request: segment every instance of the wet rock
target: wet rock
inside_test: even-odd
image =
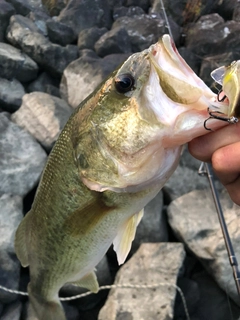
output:
[[[227,253],[212,197],[210,191],[200,190],[195,190],[173,201],[168,208],[168,214],[169,222],[177,237],[186,244],[189,250],[194,253],[221,288],[238,304],[240,304],[227,254]],[[224,192],[220,196],[222,206],[225,218],[236,255],[239,259],[240,253],[238,244],[240,240],[240,236],[239,232],[240,226],[240,210],[238,206],[232,203],[228,195]]]
[[[137,15],[141,15],[145,13],[143,9],[142,8],[138,6],[134,6],[128,7],[120,6],[122,7],[118,7],[114,8],[113,15],[113,19],[116,20],[121,17],[125,16],[129,16],[131,17]]]
[[[29,133],[15,124],[11,122],[5,113],[0,113],[0,190],[0,195],[7,193],[17,195],[25,196],[37,183],[46,161],[46,153]]]
[[[11,80],[14,78],[22,82],[27,82],[32,80],[36,78],[38,73],[38,67],[36,63],[29,57],[18,49],[8,44],[4,43],[0,43],[0,77],[7,78],[5,79]]]
[[[133,320],[146,319],[155,319],[168,320],[173,319],[173,309],[176,292],[175,285],[178,274],[184,260],[185,254],[182,244],[178,243],[156,243],[148,244],[146,243],[141,245],[138,251],[127,263],[122,266],[115,279],[115,284],[120,285],[128,284],[133,285],[143,285],[143,288],[121,288],[111,289],[107,300],[99,314],[98,320],[129,319]],[[145,285],[154,285],[158,285],[156,288],[146,288]]]
[[[48,150],[50,150],[58,137],[60,132],[63,128],[65,124],[70,116],[72,112],[72,108],[63,100],[45,93],[37,92],[32,92],[34,93],[27,94],[23,97],[23,101],[20,109],[12,115],[11,119],[17,124],[26,130]]]
[[[41,34],[39,33],[37,28],[33,22],[29,19],[18,15],[11,17],[7,35],[9,42],[16,46],[18,46],[36,62],[42,67],[46,69],[50,73],[57,77],[61,76],[62,72],[71,61],[77,59],[78,55],[78,51],[77,46],[70,45],[63,47],[59,45],[53,44],[48,40]]]
[[[97,54],[101,57],[111,54],[118,53],[126,53],[131,52],[131,45],[130,38],[127,32],[124,27],[119,26],[114,28],[100,37],[98,41],[96,42],[94,47]]]
[[[57,21],[52,20],[48,20],[46,24],[47,28],[48,35],[49,39],[51,42],[56,43],[60,45],[65,46],[74,42],[76,39],[75,33],[71,27],[63,23],[61,23]]]
[[[1,20],[0,29],[0,42],[3,42],[5,39],[5,35],[7,27],[8,26],[10,17],[15,14],[15,10],[13,6],[9,3],[2,0],[0,3],[0,22]]]
[[[14,79],[11,81],[8,80],[3,78],[0,78],[0,108],[6,111],[11,113],[14,112],[20,108],[22,102],[22,98],[25,93],[24,87],[22,85],[18,80]]]
[[[237,50],[240,44],[240,39],[239,41],[237,35],[240,31],[240,24],[235,21],[228,21],[224,23],[224,19],[215,13],[201,17],[196,24],[195,24],[187,31],[186,45],[190,50],[198,55],[203,57],[207,55],[214,55]],[[206,37],[206,33],[209,35]]]
[[[75,61],[69,64],[67,68],[64,71],[60,86],[61,95],[65,101],[74,108],[78,106],[80,102],[88,96],[120,63],[126,60],[129,54],[114,54],[106,56],[102,59],[97,57],[93,53],[89,53],[91,54],[84,55]]]
[[[20,264],[15,254],[14,245],[14,238],[16,230],[19,224],[23,217],[22,210],[22,198],[19,196],[12,196],[8,194],[4,194],[0,196],[0,232],[1,236],[0,243],[0,281],[1,285],[13,290],[17,290],[18,288],[20,273]],[[17,295],[1,290],[0,291],[0,301],[4,303],[9,303],[17,299]]]
[[[80,50],[85,49],[90,49],[94,50],[94,46],[95,44],[101,36],[107,32],[108,30],[107,28],[103,28],[93,27],[91,28],[82,30],[79,34],[78,39],[78,47]]]
[[[55,79],[45,72],[44,72],[40,74],[37,79],[32,82],[28,85],[27,89],[29,93],[31,92],[38,91],[48,93],[60,97],[59,86],[59,82]],[[57,94],[52,94],[55,92]]]
[[[22,303],[18,301],[15,302],[10,304],[5,307],[5,308],[2,315],[0,319],[3,320],[20,320],[22,308]]]
[[[58,18],[59,21],[68,25],[74,30],[76,35],[81,31],[85,29],[90,28],[95,26],[101,28],[103,27],[110,28],[111,24],[111,16],[110,7],[107,0],[81,1],[83,0],[70,0],[65,8],[61,12]]]
[[[132,47],[132,51],[135,52],[141,51],[147,48],[152,44],[158,41],[158,40],[165,32],[165,24],[164,20],[157,18],[152,17],[148,15],[144,14],[139,16],[129,17],[121,17],[114,22],[112,29],[119,27],[124,27],[128,34],[129,35]]]

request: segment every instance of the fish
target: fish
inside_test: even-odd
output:
[[[99,86],[92,94],[83,101],[70,117],[58,138],[48,158],[31,209],[22,220],[15,234],[15,252],[23,267],[29,266],[30,278],[28,289],[31,310],[38,320],[67,320],[59,298],[59,291],[64,284],[69,283],[86,288],[97,294],[99,287],[94,269],[112,244],[120,264],[124,263],[130,250],[138,225],[142,218],[145,205],[156,196],[177,167],[183,145],[194,138],[207,133],[203,125],[204,120],[209,116],[207,109],[214,104],[219,105],[216,96],[192,70],[179,54],[170,36],[164,35],[159,41],[143,51],[132,55]],[[212,128],[222,127],[222,122],[213,119]]]

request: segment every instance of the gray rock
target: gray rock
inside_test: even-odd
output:
[[[240,305],[238,296],[225,246],[214,203],[210,191],[201,190],[195,190],[173,201],[168,208],[168,214],[169,222],[176,235],[197,257],[219,285],[236,303]],[[240,253],[238,244],[240,240],[240,210],[238,206],[232,203],[228,195],[224,192],[220,196],[222,206],[228,228],[236,255],[239,261]]]
[[[239,319],[240,309],[231,299],[228,299],[225,292],[219,288],[215,281],[210,277],[206,271],[204,271],[193,275],[193,279],[197,285],[200,295],[198,302],[196,306],[195,311],[192,315],[191,320],[207,320],[211,319],[224,320],[228,319],[237,320]]]
[[[18,80],[14,79],[10,81],[6,79],[0,78],[0,108],[8,112],[13,112],[17,110],[18,110],[21,105],[22,101],[22,98],[25,93],[24,87],[22,85]]]
[[[240,43],[239,37],[238,37],[240,30],[240,24],[235,21],[230,21],[224,22],[222,17],[215,13],[216,14],[210,14],[202,17],[187,31],[186,45],[190,50],[200,56],[215,55],[227,52],[234,51],[238,50]],[[206,33],[209,35],[206,37]]]
[[[150,4],[150,0],[127,0],[126,2],[126,6],[137,6],[141,7],[146,13],[148,11]]]
[[[78,37],[78,47],[80,50],[85,49],[94,49],[94,46],[97,41],[102,35],[108,31],[108,29],[107,28],[103,28],[93,27],[91,28],[82,30],[79,34]]]
[[[110,54],[119,53],[130,53],[131,51],[131,45],[130,38],[127,32],[123,26],[118,26],[102,35],[99,39],[95,44],[94,48],[95,48],[97,54],[101,57],[103,57]]]
[[[37,77],[38,71],[38,67],[36,63],[29,57],[18,49],[8,44],[4,43],[0,43],[0,77],[7,78],[5,79],[11,80],[14,78],[22,82],[28,82],[33,80]]]
[[[230,20],[232,19],[235,8],[237,5],[237,4],[236,0],[223,0],[219,2],[217,1],[215,4],[215,6],[214,11],[216,12],[224,18],[224,20]]]
[[[70,26],[74,30],[76,35],[81,31],[85,29],[98,26],[97,27],[101,28],[103,27],[110,28],[111,24],[111,16],[110,7],[107,0],[81,1],[83,0],[70,0],[65,8],[61,12],[58,18],[59,21],[65,23]]]
[[[110,285],[112,283],[112,279],[107,259],[105,255],[103,258],[96,267],[96,273],[99,285],[100,286],[106,285]],[[85,311],[93,308],[98,305],[101,300],[106,297],[106,291],[101,291],[96,295],[97,294],[92,294],[86,297],[81,298],[81,303],[78,302],[75,304],[79,310],[80,311]],[[88,291],[87,289],[81,288],[70,284],[66,284],[61,290],[61,294],[65,296],[72,296],[80,294]]]
[[[132,245],[131,255],[132,254],[137,251],[137,250],[142,243],[160,242],[164,242],[168,241],[168,235],[166,218],[163,212],[163,195],[161,190],[156,197],[148,203],[144,209],[144,215],[142,219],[137,228],[136,235]]]
[[[49,39],[51,42],[56,43],[60,45],[65,46],[72,43],[76,40],[77,37],[76,37],[74,32],[72,28],[69,26],[63,23],[57,22],[59,21],[54,21],[53,19],[49,19],[46,23],[47,30]]]
[[[12,4],[12,5],[15,9],[17,14],[19,14],[25,16],[36,9],[42,8],[41,7],[42,5],[41,0],[8,0],[8,2]]]
[[[10,17],[14,14],[15,14],[15,10],[13,6],[9,3],[3,0],[1,1],[0,2],[0,22],[1,20],[0,29],[0,42],[3,42],[5,39],[5,35],[7,27],[8,26]]]
[[[38,32],[38,29],[34,23],[30,19],[17,15],[11,17],[7,35],[7,39],[15,46],[18,46],[36,62],[48,72],[58,77],[61,76],[62,72],[71,61],[77,59],[78,55],[78,50],[77,46],[69,45],[65,47],[56,44],[52,44],[49,40],[47,40],[44,36]]]
[[[234,8],[233,15],[232,19],[238,22],[240,22],[240,3],[237,3]]]
[[[150,244],[144,243],[139,249],[135,255],[121,268],[116,277],[115,284],[120,285],[128,284],[133,285],[142,285],[144,288],[121,288],[111,289],[107,300],[104,306],[99,313],[99,320],[129,319],[133,320],[146,319],[155,319],[168,320],[173,319],[173,309],[176,292],[175,286],[177,277],[185,256],[183,245],[179,243],[158,243]],[[145,285],[158,285],[156,288],[146,288]]]
[[[54,2],[54,6],[51,0],[42,0],[42,3],[44,7],[49,13],[50,15],[54,17],[54,16],[58,16],[63,9],[65,8],[67,1],[65,0],[55,0]]]
[[[182,57],[188,64],[191,68],[196,74],[199,74],[199,71],[201,62],[199,58],[190,50],[185,47],[181,47],[179,48],[178,49],[179,53]],[[209,75],[208,76],[210,79]]]
[[[41,10],[36,10],[38,11],[30,12],[27,17],[32,20],[37,27],[39,31],[40,32],[45,36],[47,36],[48,35],[46,23],[50,18],[50,17],[46,12]]]
[[[27,90],[30,94],[30,92],[38,91],[47,93],[51,94],[53,94],[49,92],[49,88],[51,88],[51,92],[53,91],[53,87],[55,87],[55,89],[59,91],[59,82],[48,74],[49,73],[43,72],[32,82],[28,85]],[[60,93],[58,92],[57,96],[60,97]]]
[[[3,320],[20,320],[22,308],[22,303],[18,301],[15,302],[10,304],[4,309],[4,310],[3,314],[0,319]]]
[[[20,264],[15,254],[14,245],[14,238],[16,230],[20,222],[23,217],[22,210],[22,198],[19,196],[12,196],[8,194],[5,194],[0,197],[0,232],[1,236],[0,243],[0,283],[1,285],[13,290],[17,290],[18,289],[20,273]],[[0,291],[0,301],[4,303],[8,303],[17,299],[17,295],[1,290]]]
[[[46,161],[46,153],[36,141],[23,129],[9,120],[7,116],[3,113],[0,113],[0,190],[0,195],[7,193],[17,195],[25,196],[37,183]]]
[[[165,21],[158,18],[155,18],[151,16],[145,14],[140,16],[128,17],[121,17],[114,22],[112,29],[119,27],[124,27],[128,34],[129,35],[132,47],[132,51],[135,52],[141,51],[147,48],[152,44],[158,41],[158,40],[165,32]]]
[[[133,16],[137,15],[141,15],[145,13],[143,9],[142,8],[138,6],[134,6],[128,7],[120,6],[122,7],[115,7],[113,11],[113,19],[116,20],[121,17],[128,16],[132,17]]]
[[[80,102],[88,96],[115,68],[129,56],[129,54],[115,54],[106,56],[102,59],[93,57],[94,53],[89,55],[84,55],[75,61],[71,62],[68,66],[64,71],[60,86],[60,90],[62,98],[66,101],[74,108],[78,106]]]
[[[29,94],[24,95],[22,104],[20,109],[12,115],[11,120],[17,124],[21,127],[25,129],[48,150],[50,150],[57,139],[60,133],[67,121],[73,111],[71,107],[63,100],[45,93],[38,92],[34,92]]]

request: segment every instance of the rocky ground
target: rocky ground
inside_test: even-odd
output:
[[[28,281],[28,270],[22,269],[14,253],[14,234],[18,224],[31,205],[47,156],[65,123],[75,107],[113,70],[132,53],[145,49],[167,31],[159,0],[70,0],[67,5],[61,0],[53,7],[44,7],[40,0],[0,0],[0,235],[0,285],[25,291]],[[191,320],[236,320],[240,318],[240,299],[237,294],[211,195],[206,178],[198,176],[197,171],[200,163],[192,158],[185,149],[178,168],[164,188],[147,206],[128,260],[119,271],[114,253],[111,248],[96,269],[100,284],[133,285],[127,288],[117,288],[69,302],[64,303],[68,320],[149,320],[187,320],[181,297],[175,287],[176,283],[183,290]],[[213,83],[209,75],[212,70],[240,58],[240,5],[237,0],[164,0],[175,42],[181,54],[206,83],[213,88]],[[0,320],[30,320],[26,313],[28,298],[0,290]],[[229,230],[238,259],[240,259],[240,209],[230,201],[219,183],[217,185]],[[61,296],[71,296],[84,291],[69,285],[62,289]]]

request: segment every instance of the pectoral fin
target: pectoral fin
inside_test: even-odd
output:
[[[132,241],[134,240],[136,232],[136,229],[143,216],[144,212],[143,208],[139,213],[135,214],[125,222],[119,230],[117,235],[113,242],[115,252],[116,252],[119,265],[124,263],[125,260],[131,248]]]
[[[99,286],[96,275],[94,271],[92,271],[79,280],[71,283],[77,286],[86,288],[90,290],[91,292],[96,293],[99,291]]]

